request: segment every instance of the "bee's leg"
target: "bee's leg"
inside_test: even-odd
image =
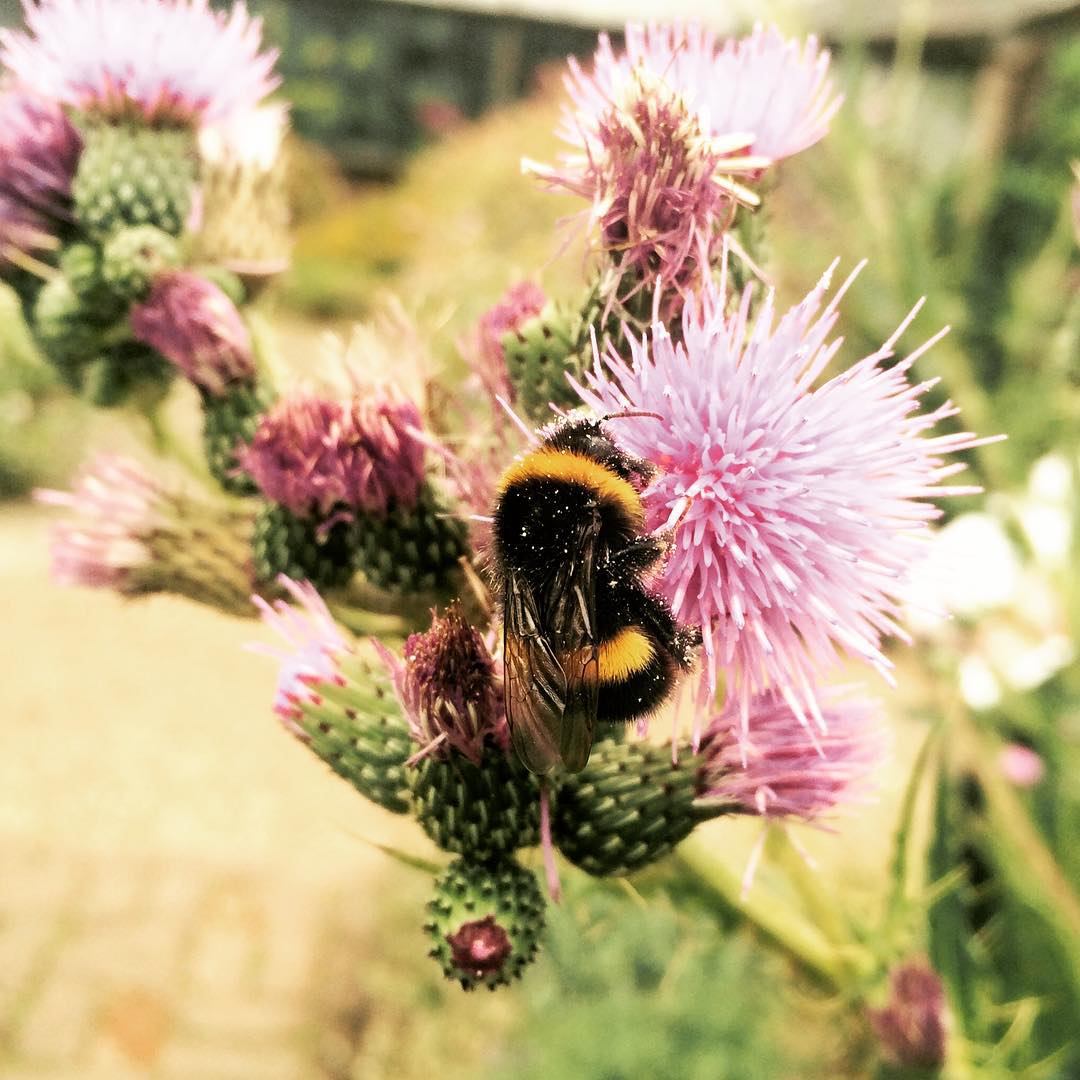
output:
[[[614,575],[620,577],[635,577],[653,567],[669,548],[671,538],[669,533],[642,536],[621,549],[611,552],[608,558],[609,565]]]

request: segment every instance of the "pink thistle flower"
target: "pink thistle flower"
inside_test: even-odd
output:
[[[319,516],[325,520],[333,514],[360,510],[383,517],[392,507],[413,507],[424,481],[424,445],[414,434],[423,424],[416,404],[392,387],[357,392],[350,400],[341,401],[305,391],[282,399],[262,417],[251,444],[240,453],[239,465],[247,471],[265,496],[301,517]]]
[[[659,280],[686,289],[715,255],[716,238],[729,226],[738,201],[754,206],[758,198],[734,178],[741,175],[753,179],[775,161],[806,148],[823,137],[839,104],[828,78],[829,56],[812,37],[802,46],[760,26],[747,39],[719,41],[712,32],[696,24],[626,27],[626,51],[617,55],[604,34],[589,72],[572,59],[566,82],[573,104],[564,111],[558,135],[573,148],[554,168],[526,161],[525,167],[548,182],[591,200],[593,221],[600,226],[603,249],[614,254],[621,270],[634,270],[641,281]]]
[[[410,635],[405,644],[402,660],[376,642],[376,647],[390,674],[413,736],[420,749],[417,757],[432,753],[456,752],[478,766],[487,744],[509,752],[509,734],[502,696],[501,673],[483,636],[465,620],[456,604],[451,606],[443,616],[434,613],[430,630]]]
[[[305,704],[318,705],[322,701],[317,689],[320,684],[347,685],[339,666],[340,657],[353,653],[353,647],[333,619],[324,601],[309,582],[296,582],[282,574],[277,581],[291,597],[293,604],[279,598],[271,604],[261,597],[253,596],[252,601],[259,608],[263,621],[285,641],[286,647],[253,643],[249,649],[271,657],[280,663],[274,709],[284,725],[305,742],[308,737],[299,723]]]
[[[236,3],[228,14],[211,10],[207,0],[23,0],[26,30],[0,32],[0,62],[26,87],[53,101],[113,120],[134,115],[149,123],[196,127],[251,108],[275,88],[279,80],[272,74],[276,51],[261,52],[261,19],[250,17],[244,4]]]
[[[82,148],[81,136],[60,106],[16,87],[0,91],[0,259],[6,247],[26,251],[49,245],[57,223],[70,219],[71,185]]]
[[[153,560],[143,540],[170,517],[170,494],[136,461],[121,456],[99,455],[83,469],[73,492],[39,489],[34,496],[41,503],[69,508],[77,520],[58,523],[52,531],[51,565],[53,581],[64,586],[85,586],[115,589],[122,592],[140,592],[140,570]]]
[[[925,960],[912,959],[903,963],[892,972],[890,999],[884,1008],[867,1010],[870,1023],[880,1043],[884,1055],[893,1065],[908,1069],[937,1070],[945,1063],[947,1051],[947,1013],[945,993],[941,979]]]
[[[739,707],[732,701],[708,724],[700,747],[707,760],[701,781],[702,799],[731,805],[745,813],[769,819],[796,818],[812,823],[836,808],[865,799],[869,778],[885,757],[887,741],[873,706],[859,701],[837,702],[824,710],[825,730],[818,734],[811,731],[777,692],[769,692],[750,701],[749,736],[744,735]]]
[[[832,268],[803,301],[776,321],[772,294],[751,321],[749,288],[732,315],[724,312],[725,282],[704,291],[697,308],[684,311],[681,342],[676,343],[662,324],[654,325],[651,339],[630,340],[628,362],[611,353],[598,359],[579,396],[599,414],[625,410],[658,414],[621,421],[615,434],[625,449],[654,463],[662,471],[643,494],[650,528],[678,528],[657,584],[681,622],[702,627],[704,650],[702,699],[712,699],[722,672],[747,721],[752,696],[772,687],[781,692],[799,717],[820,716],[813,688],[819,669],[834,665],[843,652],[868,662],[887,677],[891,664],[881,650],[882,635],[906,636],[896,621],[911,584],[912,565],[924,554],[927,524],[941,513],[926,497],[975,493],[979,488],[941,485],[964,465],[946,462],[946,454],[985,442],[965,432],[927,437],[926,432],[957,411],[950,402],[927,414],[917,412],[919,400],[936,380],[913,385],[907,379],[913,363],[941,334],[891,368],[883,365],[918,306],[883,347],[827,381],[817,383],[841,344],[829,341],[840,300],[855,274],[824,308]]]
[[[1034,750],[1019,743],[1010,743],[1000,750],[997,758],[999,768],[1004,776],[1015,786],[1025,789],[1033,788],[1041,782],[1046,772],[1045,760]]]
[[[135,337],[156,350],[175,364],[193,383],[214,396],[224,396],[230,384],[251,381],[256,371],[250,334],[235,305],[219,287],[192,272],[174,271],[160,275],[154,280],[149,297],[131,311],[131,326]]]
[[[465,345],[464,353],[484,389],[494,403],[498,396],[509,402],[513,402],[513,389],[509,379],[502,341],[506,334],[517,329],[532,316],[540,313],[547,300],[542,289],[533,282],[524,281],[511,286],[494,306],[482,315],[478,323],[472,340]]]

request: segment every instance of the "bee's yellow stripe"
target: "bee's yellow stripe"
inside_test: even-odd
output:
[[[587,668],[588,676],[601,684],[623,682],[646,668],[655,656],[655,649],[651,640],[640,627],[631,625],[623,628],[611,638],[601,643],[598,650],[598,663],[596,668]]]
[[[520,482],[536,479],[547,479],[582,485],[594,490],[602,500],[619,505],[637,526],[644,522],[644,513],[640,496],[629,482],[608,468],[588,457],[569,451],[550,448],[541,448],[529,453],[510,467],[503,476],[500,486],[501,493]]]

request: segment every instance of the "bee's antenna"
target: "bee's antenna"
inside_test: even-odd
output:
[[[607,414],[601,418],[602,423],[613,419],[636,418],[648,417],[663,421],[664,417],[660,414],[648,411],[635,411],[628,410],[619,412]]]

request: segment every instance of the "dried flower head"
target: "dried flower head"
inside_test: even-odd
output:
[[[240,462],[266,497],[302,517],[318,516],[324,519],[337,512],[361,511],[382,516],[395,506],[410,508],[415,504],[424,480],[424,447],[414,434],[422,423],[417,405],[390,385],[365,391],[359,388],[349,400],[328,398],[307,390],[284,397],[261,419],[253,441],[240,455]]]
[[[228,13],[214,11],[205,0],[23,0],[26,29],[0,32],[0,62],[26,87],[49,99],[110,120],[133,116],[148,123],[194,126],[252,108],[278,84],[273,72],[276,51],[261,52],[261,20],[250,17],[244,4],[236,3]]]
[[[647,414],[620,422],[614,434],[626,450],[654,462],[661,472],[643,495],[650,528],[679,526],[658,584],[681,622],[702,627],[704,650],[703,698],[711,701],[721,672],[747,720],[752,696],[772,687],[780,692],[800,717],[818,714],[814,684],[820,669],[837,663],[841,652],[865,660],[887,676],[891,664],[880,649],[883,634],[904,635],[896,620],[917,559],[925,552],[926,524],[941,513],[926,497],[969,494],[978,488],[941,485],[964,465],[946,461],[946,454],[984,442],[965,432],[926,436],[936,424],[957,411],[949,402],[929,413],[918,413],[919,400],[934,381],[911,385],[907,372],[936,337],[900,363],[883,366],[914,312],[883,347],[827,381],[818,382],[841,344],[827,341],[837,318],[837,304],[855,276],[824,306],[832,268],[803,302],[777,320],[771,294],[751,321],[749,288],[735,312],[725,315],[724,282],[705,291],[696,307],[684,313],[681,342],[676,343],[662,324],[654,325],[650,339],[631,340],[628,362],[613,353],[598,359],[580,394],[600,414],[629,409]]]
[[[58,223],[70,219],[71,185],[82,148],[81,137],[61,106],[18,88],[0,90],[0,261],[6,247],[24,251],[48,246]]]
[[[566,82],[573,103],[564,113],[558,135],[572,147],[554,168],[526,162],[526,167],[548,182],[589,199],[592,219],[600,228],[602,249],[612,254],[621,271],[632,270],[641,284],[657,280],[683,289],[695,283],[715,256],[718,237],[729,225],[738,201],[753,205],[758,200],[737,178],[752,179],[776,160],[807,148],[823,136],[839,103],[827,75],[829,57],[812,37],[804,45],[783,39],[775,29],[758,27],[748,39],[721,41],[701,25],[627,26],[625,52],[617,54],[604,34],[588,72],[572,59]]]
[[[870,776],[883,760],[888,743],[874,707],[862,701],[838,701],[823,710],[823,730],[815,732],[804,724],[779,693],[771,692],[751,700],[749,716],[749,736],[744,733],[739,708],[732,702],[709,724],[700,745],[707,762],[701,781],[702,797],[766,818],[795,818],[813,822],[833,810],[865,799]]]
[[[303,740],[307,737],[299,723],[305,704],[319,704],[319,684],[346,685],[337,662],[354,649],[332,617],[325,603],[310,582],[298,583],[281,574],[278,581],[294,603],[279,599],[272,604],[257,596],[251,598],[261,612],[263,621],[284,640],[286,647],[252,644],[251,649],[272,657],[280,663],[274,706],[275,711],[286,727]]]
[[[168,518],[170,501],[167,490],[136,460],[119,456],[101,455],[91,461],[81,472],[74,490],[69,492],[41,488],[34,496],[41,503],[69,508],[77,520],[58,523],[53,530],[51,551],[53,580],[59,585],[113,588],[122,591],[138,591],[138,570],[150,562],[151,555],[143,540]]]
[[[161,274],[154,280],[149,297],[131,311],[131,326],[135,337],[168,358],[196,385],[215,396],[224,395],[231,384],[252,380],[256,371],[250,334],[236,306],[218,286],[189,271],[173,271]]]
[[[442,615],[435,613],[429,631],[411,635],[405,643],[402,662],[385,655],[414,738],[421,751],[441,753],[455,752],[479,765],[486,745],[494,745],[505,751],[510,746],[498,670],[483,637],[465,619],[455,604]]]
[[[908,960],[892,972],[890,998],[885,1008],[868,1010],[870,1022],[880,1042],[884,1055],[893,1065],[908,1069],[937,1070],[945,1063],[947,1050],[946,1003],[942,981],[925,960]]]

